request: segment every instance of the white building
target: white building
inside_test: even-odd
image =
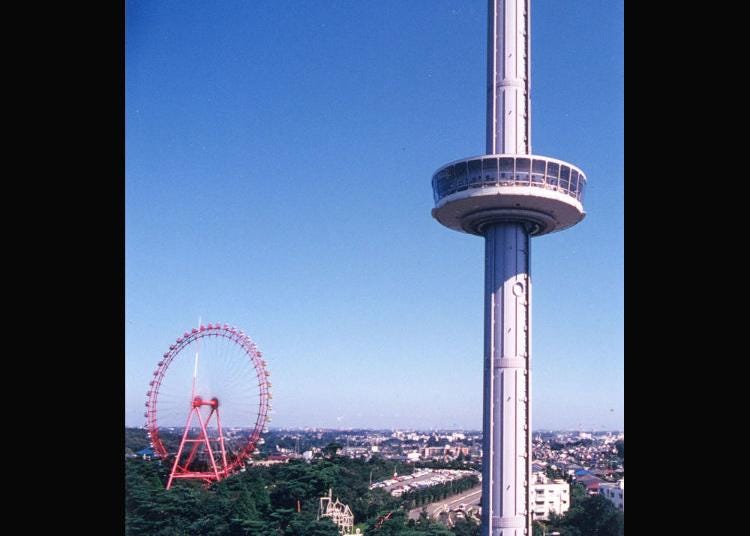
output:
[[[320,504],[319,508],[318,519],[325,517],[330,518],[334,524],[338,525],[339,532],[342,536],[352,534],[353,532],[353,515],[348,505],[339,502],[338,498],[334,502],[332,498],[332,489],[329,489],[329,495],[320,498]]]
[[[551,513],[562,515],[567,512],[570,506],[570,490],[569,485],[565,480],[557,479],[551,481],[542,473],[535,473],[532,480],[532,484],[530,488],[530,509],[534,520],[548,520]]]
[[[624,478],[615,483],[601,483],[599,486],[599,494],[603,496],[613,503],[615,507],[624,513]]]

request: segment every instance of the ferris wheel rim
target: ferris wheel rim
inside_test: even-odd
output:
[[[243,331],[227,324],[213,324],[209,323],[187,331],[170,346],[168,351],[163,354],[153,373],[146,396],[145,425],[153,451],[159,457],[166,460],[170,455],[160,437],[158,422],[158,402],[159,390],[172,362],[186,348],[202,338],[212,336],[222,337],[242,348],[255,370],[259,391],[259,404],[253,430],[233,461],[226,468],[226,473],[229,474],[243,465],[253,452],[268,421],[269,401],[271,397],[269,375],[262,353],[248,335]]]

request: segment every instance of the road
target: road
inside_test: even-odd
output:
[[[439,512],[443,510],[446,506],[450,509],[456,509],[462,503],[469,505],[479,504],[481,499],[481,484],[464,493],[459,495],[449,497],[442,501],[437,502],[424,506],[409,511],[409,519],[418,519],[423,508],[426,508],[429,517],[432,518]]]

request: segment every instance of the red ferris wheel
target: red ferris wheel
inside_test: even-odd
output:
[[[252,340],[242,331],[224,324],[206,324],[187,332],[172,344],[159,362],[149,385],[146,404],[146,426],[155,454],[172,465],[166,488],[170,489],[174,479],[199,479],[209,483],[220,480],[243,467],[258,445],[263,443],[261,435],[266,429],[271,400],[269,373],[260,351]]]

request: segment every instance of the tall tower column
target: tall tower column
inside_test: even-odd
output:
[[[488,0],[488,9],[489,21],[488,28],[487,81],[487,131],[486,142],[488,154],[527,154],[531,153],[530,112],[530,35],[529,20],[530,0]]]
[[[530,525],[528,521],[529,448],[530,428],[529,416],[530,400],[529,384],[530,376],[530,314],[529,234],[521,221],[490,224],[485,231],[485,327],[484,350],[484,390],[483,487],[482,500],[483,536],[523,536]]]
[[[530,238],[566,229],[581,221],[585,215],[582,202],[587,179],[582,170],[564,160],[531,154],[530,101],[530,0],[488,0],[487,106],[486,155],[456,160],[439,168],[432,176],[434,201],[432,216],[449,229],[486,237],[485,303],[482,536],[531,536],[532,515],[529,494],[531,469],[530,368],[531,355],[530,340],[531,283],[529,273]]]

